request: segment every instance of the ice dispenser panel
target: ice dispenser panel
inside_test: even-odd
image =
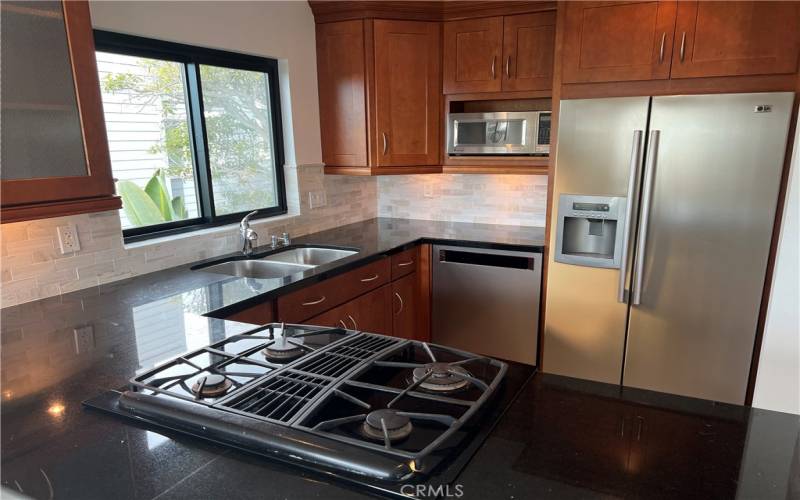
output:
[[[622,197],[594,196],[561,194],[559,198],[556,249],[555,261],[565,263],[593,267],[620,268],[622,237],[624,231],[626,198]]]

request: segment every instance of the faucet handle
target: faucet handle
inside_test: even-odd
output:
[[[282,235],[281,239],[283,240],[285,246],[290,244],[290,236],[288,232],[283,232]]]

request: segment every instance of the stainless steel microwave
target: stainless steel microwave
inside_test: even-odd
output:
[[[461,113],[452,113],[448,115],[447,144],[448,155],[535,155],[544,156],[549,155],[551,111],[532,111],[527,112]]]

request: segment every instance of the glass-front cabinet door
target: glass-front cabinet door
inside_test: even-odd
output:
[[[2,183],[2,222],[8,222],[75,213],[119,208],[119,202],[114,193],[95,59],[93,37],[88,5],[85,1],[2,1],[0,71],[2,76],[0,102],[2,125],[0,129],[0,179]]]

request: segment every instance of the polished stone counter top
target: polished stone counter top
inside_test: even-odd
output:
[[[0,472],[3,487],[35,498],[98,499],[239,498],[334,499],[365,498],[366,491],[350,489],[332,478],[187,437],[133,425],[123,420],[82,408],[81,402],[106,390],[124,386],[130,377],[174,356],[245,330],[253,326],[206,317],[204,313],[277,292],[282,286],[269,280],[247,280],[194,271],[185,266],[116,283],[4,309],[1,314],[0,378],[2,458]],[[523,387],[522,392],[457,480],[465,499],[522,498],[800,498],[799,417],[786,414],[692,400],[538,374]],[[359,247],[360,254],[309,275],[291,277],[283,286],[297,286],[422,241],[541,250],[542,234],[537,229],[376,219],[297,239],[293,243]]]

